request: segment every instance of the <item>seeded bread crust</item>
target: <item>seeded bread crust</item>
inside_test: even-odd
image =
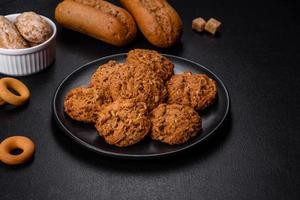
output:
[[[67,114],[73,119],[79,121],[89,123],[95,123],[97,119],[99,110],[100,110],[102,103],[102,101],[97,94],[97,91],[93,88],[79,87],[73,89],[69,91],[65,98],[64,103],[64,109]]]
[[[146,104],[142,102],[136,102],[132,100],[121,100],[121,99],[106,105],[101,109],[99,113],[97,122],[95,126],[100,136],[102,136],[107,143],[113,145],[120,147],[124,147],[129,146],[135,144],[140,141],[146,136],[150,129],[151,125],[150,121],[147,116],[148,112]]]
[[[171,145],[177,144],[181,144],[187,142],[191,138],[195,136],[201,129],[201,119],[197,112],[192,108],[188,106],[176,104],[161,104],[153,110],[150,117],[152,124],[152,130],[150,135],[153,140],[157,140]]]
[[[215,81],[210,78],[204,74],[193,74],[188,72],[181,74],[177,74],[171,77],[167,84],[168,98],[168,103],[172,104],[173,103],[181,104],[190,106],[199,111],[204,109],[213,103],[216,98],[217,92],[217,87]]]
[[[156,46],[161,47],[169,47],[175,44],[180,38],[182,34],[182,22],[180,17],[176,11],[169,5],[167,1],[163,0],[120,0],[123,6],[132,14],[136,21],[141,31],[150,43]]]
[[[22,37],[13,23],[3,16],[0,16],[0,48],[13,49],[17,49],[26,48],[29,46],[25,40]]]
[[[119,67],[119,69],[112,73],[111,79],[111,83],[109,88],[112,99],[116,100],[120,98],[125,99],[133,99],[137,102],[145,102],[150,110],[151,110],[159,104],[166,100],[167,92],[162,79],[159,78],[156,73],[146,67],[139,65],[124,64],[123,66]]]
[[[174,64],[168,59],[157,52],[158,51],[143,49],[135,49],[128,52],[126,62],[129,63],[137,65],[142,65],[151,69],[164,81],[165,81],[169,80],[174,73],[173,68],[174,70]]]

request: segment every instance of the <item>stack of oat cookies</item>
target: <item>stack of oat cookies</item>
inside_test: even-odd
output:
[[[201,131],[201,118],[198,113],[213,103],[217,94],[216,82],[204,74],[193,74],[189,72],[174,75],[174,64],[168,59],[157,52],[152,50],[140,49],[136,49],[129,52],[125,63],[119,63],[114,60],[100,66],[92,76],[89,86],[78,87],[72,90],[66,95],[64,105],[65,111],[72,119],[83,122],[94,123],[99,135],[109,144],[121,147],[129,146],[135,144],[143,139],[148,135],[154,140],[158,140],[171,145],[184,143]]]

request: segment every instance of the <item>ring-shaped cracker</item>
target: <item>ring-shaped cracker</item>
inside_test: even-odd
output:
[[[0,81],[0,98],[1,98],[6,102],[13,105],[18,106],[23,104],[28,100],[30,96],[30,92],[26,85],[20,81],[16,79],[6,77],[8,78],[2,78]],[[9,90],[10,89],[12,89],[18,93],[20,95],[16,95]]]
[[[0,106],[4,105],[5,104],[7,103],[1,98],[0,99]]]
[[[6,103],[1,97],[0,100],[0,106],[7,104]]]
[[[0,145],[0,160],[4,163],[10,165],[15,165],[22,164],[28,161],[33,155],[35,150],[35,146],[33,142],[29,138],[22,136],[13,136],[5,139]],[[20,154],[16,155],[11,154],[11,151],[17,149],[21,149],[22,151]]]

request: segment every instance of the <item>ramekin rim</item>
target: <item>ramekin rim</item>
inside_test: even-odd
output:
[[[5,55],[23,55],[33,53],[41,50],[48,46],[53,39],[55,39],[57,32],[57,28],[54,22],[50,19],[42,15],[39,15],[42,17],[49,23],[52,28],[53,33],[52,34],[50,38],[44,42],[38,45],[32,47],[20,49],[10,49],[0,48],[0,54]],[[5,17],[16,17],[20,15],[22,13],[17,13],[13,14],[5,15]]]

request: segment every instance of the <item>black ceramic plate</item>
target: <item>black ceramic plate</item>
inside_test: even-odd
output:
[[[115,55],[104,57],[89,63],[79,68],[73,72],[62,81],[56,91],[53,100],[53,104],[54,116],[62,130],[74,140],[80,144],[98,153],[114,157],[137,158],[147,158],[171,155],[189,148],[203,141],[207,138],[212,135],[225,119],[229,109],[229,96],[226,87],[218,77],[212,72],[201,65],[189,60],[180,57],[169,55],[164,55],[167,57],[175,64],[175,73],[180,73],[186,71],[190,71],[194,73],[204,73],[215,80],[217,82],[218,92],[218,97],[216,102],[202,113],[202,131],[195,137],[190,140],[186,143],[179,145],[175,145],[171,146],[157,141],[153,141],[148,138],[139,143],[129,147],[121,148],[106,144],[102,138],[98,135],[96,130],[93,125],[77,122],[68,117],[64,112],[63,106],[64,98],[67,92],[73,88],[88,84],[91,76],[100,65],[112,60],[122,62],[126,59],[126,54],[118,54]]]

